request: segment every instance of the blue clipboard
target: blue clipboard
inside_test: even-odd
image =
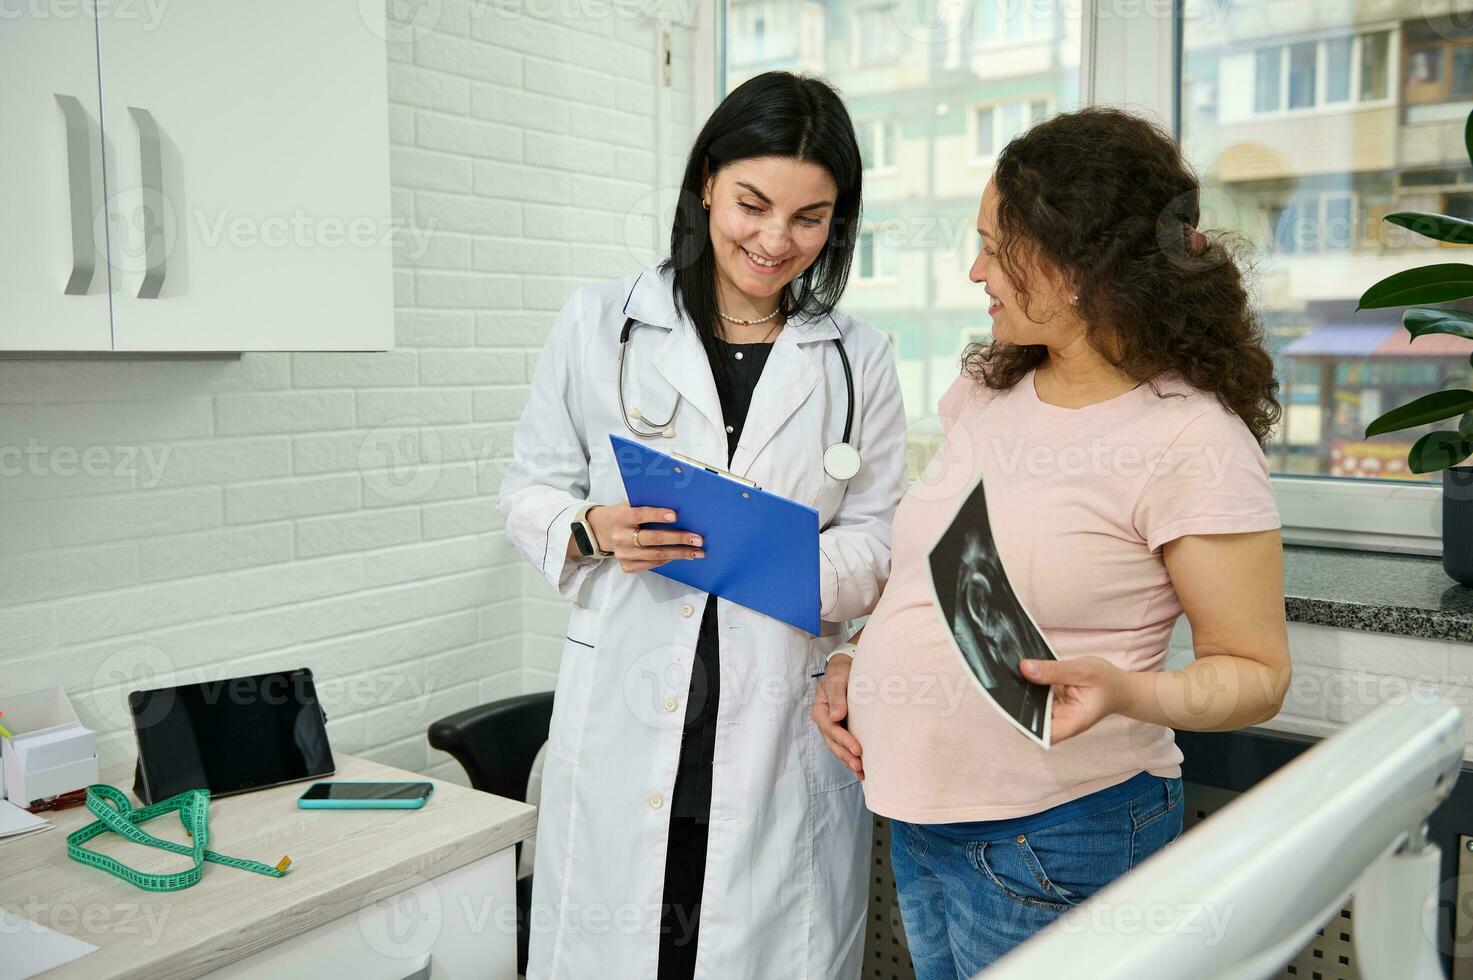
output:
[[[685,529],[701,536],[706,558],[672,560],[652,572],[719,596],[813,634],[819,634],[819,515],[815,509],[716,472],[704,465],[672,456],[610,433],[614,456],[631,506],[668,507],[678,515],[675,522],[642,525],[655,529]]]

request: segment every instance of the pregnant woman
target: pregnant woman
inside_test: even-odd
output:
[[[983,194],[978,220],[981,248],[970,275],[989,295],[994,340],[967,350],[962,373],[939,401],[944,444],[896,510],[890,581],[852,654],[832,658],[812,712],[832,752],[863,777],[868,807],[892,820],[892,857],[907,939],[920,980],[971,976],[1178,836],[1182,826],[1181,757],[1171,729],[1224,730],[1261,722],[1276,713],[1289,680],[1279,520],[1261,444],[1279,415],[1273,372],[1238,272],[1225,246],[1197,231],[1199,187],[1170,138],[1148,123],[1118,110],[1091,108],[1046,121],[1007,145]],[[963,640],[985,669],[1053,687],[1052,747],[1042,745],[987,701],[956,651]],[[1162,671],[1172,626],[1184,611],[1192,629],[1195,661],[1181,670]],[[949,605],[983,610],[947,621],[932,583],[962,583]],[[967,541],[948,562],[933,567],[930,554],[945,538]],[[1029,658],[1039,647],[1029,614],[1059,660]]]

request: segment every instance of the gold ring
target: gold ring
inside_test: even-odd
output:
[[[633,529],[633,540],[636,547],[643,547],[639,540],[639,533],[641,529],[637,527]]]

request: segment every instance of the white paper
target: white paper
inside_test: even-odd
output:
[[[0,980],[23,980],[77,959],[95,951],[97,947],[49,929],[0,907]]]
[[[50,829],[51,824],[46,820],[4,800],[0,800],[0,843],[15,837]]]

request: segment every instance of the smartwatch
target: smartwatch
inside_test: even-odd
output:
[[[602,550],[596,538],[591,524],[587,519],[587,512],[598,504],[584,504],[575,515],[570,529],[580,554],[585,558],[605,558],[611,556],[614,552]]]
[[[837,646],[825,656],[825,666],[835,655],[847,655],[853,658],[857,650],[857,644],[847,641]]]

